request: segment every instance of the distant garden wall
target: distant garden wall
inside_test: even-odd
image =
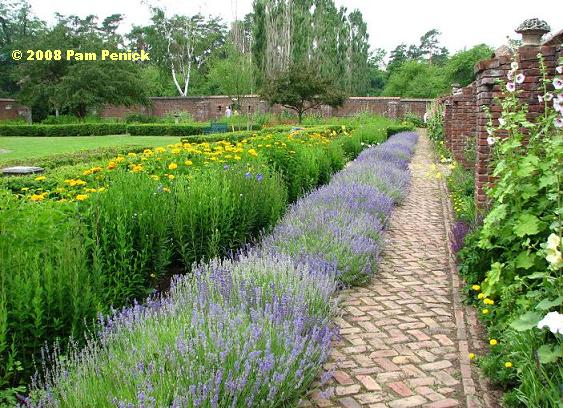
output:
[[[22,118],[29,121],[31,112],[28,108],[20,105],[16,103],[15,99],[10,99],[0,98],[0,120],[13,120]]]
[[[218,120],[225,115],[225,108],[233,102],[227,96],[206,96],[204,97],[155,97],[151,98],[152,105],[147,107],[139,106],[130,107],[116,106],[108,106],[101,113],[101,117],[116,117],[121,118],[130,113],[143,113],[149,115],[160,116],[179,111],[188,112],[198,121]],[[324,116],[348,116],[362,112],[368,112],[392,118],[401,118],[407,113],[415,114],[422,118],[432,100],[428,99],[405,99],[398,97],[350,97],[341,108],[332,108],[327,105],[313,111]],[[257,96],[253,95],[243,98],[241,113],[281,113],[288,110],[279,105],[271,107]]]
[[[475,165],[475,196],[477,207],[484,208],[487,204],[486,187],[494,181],[491,172],[491,149],[488,143],[487,123],[489,119],[487,112],[489,110],[493,119],[493,124],[497,127],[501,109],[494,99],[502,94],[501,84],[497,80],[506,81],[513,57],[525,74],[524,83],[517,86],[522,90],[518,97],[529,105],[528,119],[533,119],[543,112],[545,104],[539,102],[538,96],[544,92],[539,89],[541,83],[538,54],[542,53],[549,76],[553,76],[559,59],[563,56],[562,36],[560,32],[541,45],[527,45],[519,48],[515,57],[506,52],[496,52],[492,59],[481,61],[475,65],[476,80],[467,87],[453,90],[452,95],[438,99],[444,106],[444,140],[455,159],[467,166]],[[475,153],[475,163],[469,163],[464,153],[473,148]]]

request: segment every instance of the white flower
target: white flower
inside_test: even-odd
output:
[[[506,89],[510,92],[514,92],[516,88],[514,82],[508,82],[506,85]]]
[[[509,70],[511,71],[508,71],[507,75],[507,79],[510,81],[512,81],[514,77],[515,72],[513,70]]]
[[[554,233],[551,233],[549,237],[548,236],[547,244],[546,248],[551,249],[558,249],[560,245],[561,241],[561,237],[558,235]]]
[[[505,126],[506,122],[506,120],[505,119],[501,117],[501,118],[498,119],[499,123],[499,124],[501,127]]]
[[[538,99],[539,103],[543,103],[544,99],[543,96],[539,95],[538,94]]]
[[[556,68],[556,72],[559,74],[563,74],[563,66],[559,65],[561,66],[557,66]]]
[[[549,93],[546,93],[544,99],[549,102],[550,101],[553,99],[553,94]]]
[[[553,107],[555,111],[562,113],[563,113],[563,106],[562,102],[558,99],[554,99],[553,103]]]
[[[493,134],[493,130],[491,128],[487,128],[487,131],[488,135],[492,136]]]
[[[525,78],[526,77],[522,74],[518,74],[515,79],[516,83],[521,84],[524,82]]]
[[[488,137],[487,138],[487,142],[489,146],[491,146],[495,144],[496,140],[494,137],[490,136]]]
[[[555,89],[560,90],[558,89],[563,89],[563,81],[559,78],[554,78],[553,81],[553,85]]]
[[[555,119],[554,122],[555,127],[560,128],[562,128],[563,126],[563,119],[560,117],[559,117]]]
[[[537,329],[542,329],[547,326],[552,333],[557,334],[555,333],[563,334],[563,316],[557,312],[548,312],[544,317],[537,325]]]
[[[518,68],[518,63],[516,62],[512,62],[511,65],[512,70],[517,70]]]

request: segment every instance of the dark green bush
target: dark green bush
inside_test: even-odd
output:
[[[400,125],[394,125],[387,127],[387,138],[397,133],[408,131],[412,131],[416,128],[411,124],[402,124]]]
[[[204,129],[208,127],[208,125],[196,124],[191,125],[159,124],[145,124],[131,125],[131,124],[127,126],[127,132],[133,136],[186,136],[203,134]]]
[[[127,134],[127,127],[125,124],[111,123],[82,123],[80,124],[46,125],[0,125],[0,136],[18,136],[41,137],[47,137],[82,136],[94,136]]]
[[[153,123],[158,123],[162,121],[162,118],[155,116],[138,113],[131,113],[127,115],[126,114],[125,121],[127,123],[140,123],[144,124]]]

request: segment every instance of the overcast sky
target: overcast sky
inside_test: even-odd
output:
[[[525,18],[537,17],[547,21],[554,32],[563,28],[563,8],[560,0],[536,0],[532,1],[514,0],[382,0],[335,0],[337,6],[345,6],[350,11],[356,8],[360,10],[368,24],[371,46],[390,50],[400,43],[418,43],[419,36],[434,27],[442,31],[441,42],[452,52],[481,43],[486,43],[496,48],[505,43],[507,35],[519,38],[513,31]],[[101,18],[118,12],[125,15],[122,31],[127,31],[133,24],[140,25],[148,23],[150,15],[145,1],[137,0],[29,0],[37,16],[49,22],[54,22],[53,14],[57,11],[65,15],[72,14],[82,16],[94,14]],[[218,15],[228,22],[251,11],[253,0],[149,0],[151,4],[157,4],[165,7],[169,13],[190,15],[200,12],[204,14]],[[526,8],[518,5],[526,3]]]

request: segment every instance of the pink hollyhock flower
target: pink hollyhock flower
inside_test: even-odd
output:
[[[560,128],[562,128],[563,126],[563,119],[560,117],[559,117],[555,119],[554,122],[555,127]]]
[[[526,77],[522,74],[518,74],[515,79],[516,83],[521,84],[524,82],[525,78]]]
[[[553,100],[553,106],[554,110],[555,110],[560,113],[563,113],[563,102],[558,98]]]
[[[507,91],[512,92],[514,92],[516,88],[514,82],[508,82],[506,85],[506,87]]]
[[[553,80],[553,84],[554,88],[558,90],[563,89],[563,81],[559,78],[554,78]]]

